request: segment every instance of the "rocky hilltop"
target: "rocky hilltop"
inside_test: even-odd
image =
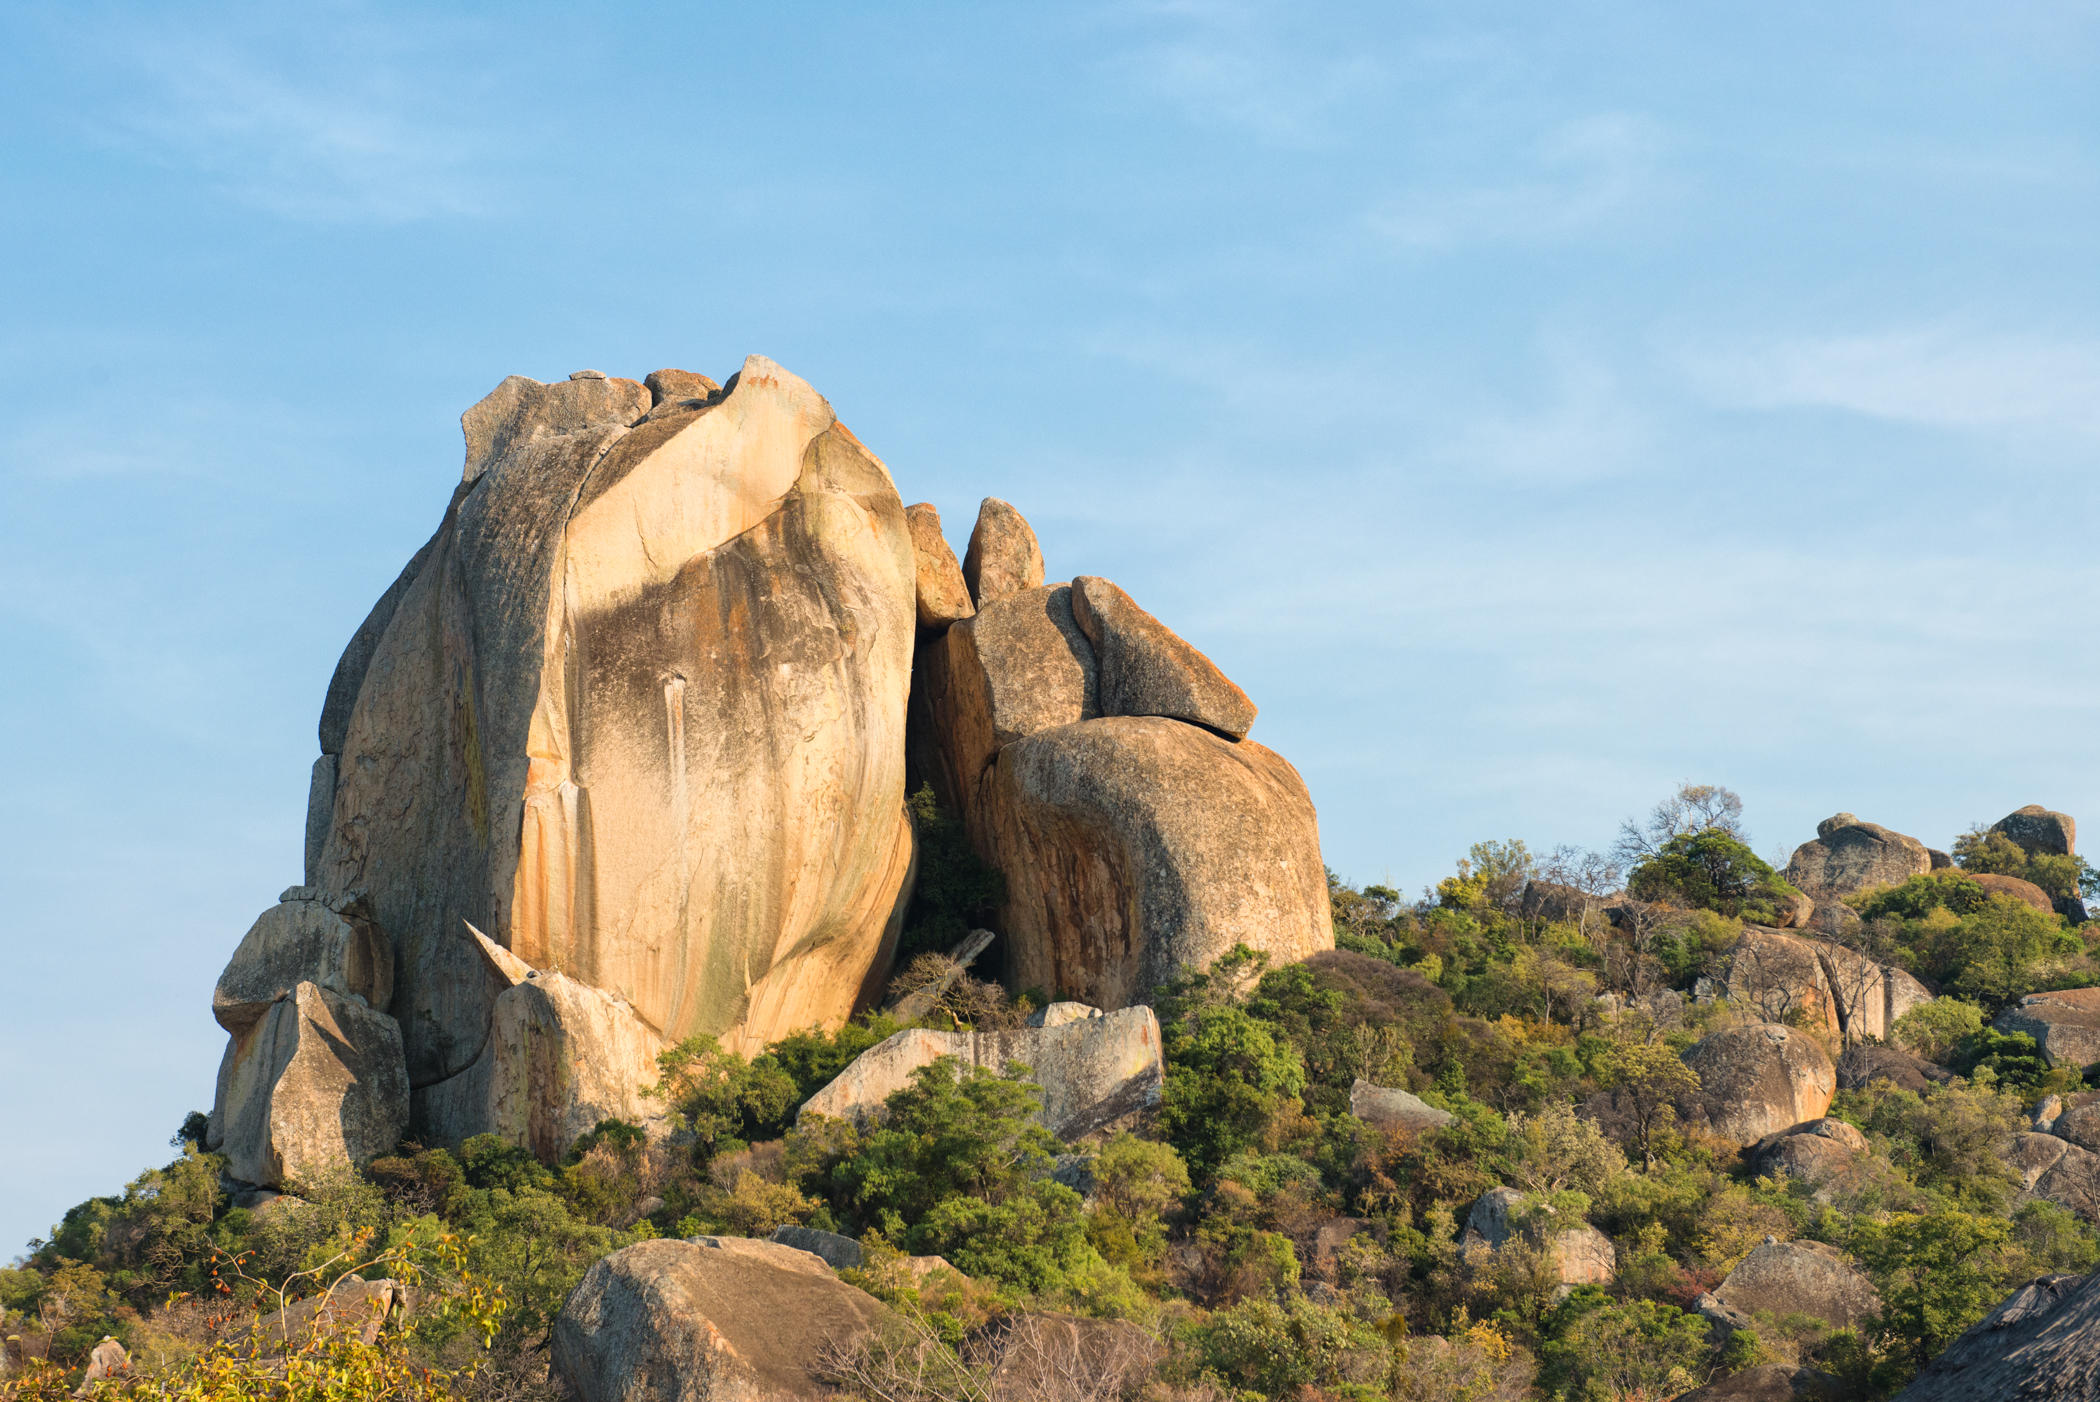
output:
[[[883,990],[914,881],[915,837],[906,794],[926,782],[1006,883],[999,955],[1009,982],[1113,1011],[1241,943],[1287,963],[1334,944],[1315,816],[1302,780],[1284,759],[1247,738],[1257,708],[1218,668],[1104,577],[1050,583],[1036,537],[1018,510],[986,499],[959,563],[930,504],[906,507],[887,469],[804,380],[755,355],[723,383],[675,369],[631,381],[586,370],[554,384],[512,376],[464,414],[465,466],[442,520],[351,637],[323,699],[306,831],[306,872],[242,939],[213,997],[228,1038],[208,1139],[243,1181],[267,1188],[339,1159],[362,1164],[407,1135],[436,1146],[492,1131],[551,1159],[601,1118],[649,1119],[639,1095],[663,1049],[696,1034],[751,1052],[796,1029],[836,1026]]]

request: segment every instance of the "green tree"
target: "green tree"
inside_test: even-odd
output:
[[[1545,1317],[1541,1349],[1541,1381],[1558,1388],[1562,1396],[1587,1402],[1617,1402],[1621,1399],[1676,1396],[1700,1383],[1710,1352],[1706,1320],[1659,1301],[1641,1299],[1614,1301],[1601,1286],[1585,1285],[1577,1287]]]
[[[1884,1221],[1858,1219],[1848,1245],[1873,1278],[1884,1300],[1882,1323],[1890,1337],[1892,1353],[1911,1371],[1936,1355],[1999,1302],[2007,1288],[2001,1256],[2013,1233],[2013,1223],[1994,1215],[1945,1208],[1926,1213],[1894,1213]]]
[[[1666,839],[1657,851],[1634,867],[1628,879],[1628,893],[1639,899],[1702,909],[1766,925],[1780,917],[1781,907],[1799,894],[1732,832],[1712,826],[1697,832],[1680,833]]]
[[[1165,1135],[1201,1173],[1207,1173],[1233,1154],[1258,1143],[1283,1111],[1294,1106],[1306,1087],[1305,1066],[1298,1050],[1242,1007],[1227,1004],[1200,1007],[1162,1031],[1166,1073],[1160,1122]]]

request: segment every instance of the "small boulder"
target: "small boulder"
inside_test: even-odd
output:
[[[1381,1086],[1359,1077],[1353,1083],[1350,1095],[1350,1112],[1358,1119],[1381,1127],[1402,1129],[1412,1133],[1419,1133],[1451,1123],[1455,1117],[1449,1112],[1431,1106],[1406,1090]]]
[[[1678,1396],[1673,1402],[1839,1402],[1853,1396],[1836,1376],[1809,1368],[1771,1364],[1751,1367]]]
[[[859,1242],[848,1236],[804,1226],[790,1224],[777,1227],[771,1237],[771,1241],[817,1256],[834,1270],[857,1269],[863,1264],[864,1252]]]
[[[1044,561],[1035,533],[1015,507],[1001,500],[984,498],[962,562],[962,573],[971,597],[978,609],[1007,596],[1042,587],[1045,579]]]
[[[2040,805],[2029,804],[1995,822],[1988,831],[2004,835],[2030,857],[2044,855],[2070,855],[2075,853],[2076,824],[2070,815],[2049,810]]]
[[[1870,1281],[1835,1247],[1812,1241],[1767,1242],[1745,1257],[1712,1293],[1700,1300],[1701,1312],[1738,1328],[1762,1314],[1778,1318],[1804,1313],[1837,1328],[1850,1328],[1883,1310],[1882,1300]]]
[[[708,376],[681,369],[667,368],[652,372],[644,377],[643,384],[650,391],[652,408],[669,402],[708,399],[720,392],[720,385]]]
[[[247,1334],[263,1355],[284,1354],[312,1335],[351,1334],[367,1344],[373,1343],[404,1295],[401,1285],[390,1279],[368,1281],[354,1273],[339,1280],[321,1294],[294,1303],[257,1321]]]
[[[393,997],[393,952],[387,937],[368,917],[361,901],[344,898],[331,903],[310,888],[294,887],[254,922],[222,973],[213,992],[213,1015],[223,1028],[237,1035],[246,1031],[303,981],[341,996],[354,998],[383,1013]]]
[[[2100,1061],[2100,988],[2084,988],[2029,994],[1999,1016],[1993,1025],[1999,1032],[2024,1033],[2033,1037],[2050,1067],[2067,1066],[2083,1069]]]
[[[1808,1183],[1820,1198],[1854,1179],[1869,1151],[1868,1141],[1853,1125],[1828,1117],[1797,1126],[1763,1140],[1749,1152],[1757,1173],[1769,1177],[1795,1179]]]
[[[2087,1276],[2062,1275],[2041,1277],[2021,1287],[1991,1313],[1961,1335],[1917,1375],[1894,1402],[2073,1402],[2091,1402],[2100,1395],[2100,1273]]]
[[[1709,1035],[1686,1051],[1684,1060],[1701,1078],[1698,1106],[1699,1114],[1716,1134],[1747,1147],[1776,1132],[1825,1115],[1836,1088],[1834,1068],[1826,1053],[1805,1032],[1765,1022],[1728,1029]]]
[[[1786,881],[1816,901],[1819,911],[1830,907],[1843,895],[1880,886],[1895,885],[1931,870],[1930,854],[1920,841],[1842,812],[1818,824],[1818,838],[1797,848],[1786,870]]]
[[[1541,1248],[1560,1282],[1565,1285],[1608,1283],[1616,1269],[1616,1252],[1609,1239],[1585,1222],[1559,1226],[1544,1209],[1520,1227],[1518,1220],[1527,1198],[1514,1188],[1498,1187],[1481,1196],[1470,1209],[1460,1241],[1461,1252],[1499,1251],[1514,1238]]]
[[[961,569],[943,533],[937,509],[929,502],[906,506],[905,513],[913,547],[916,575],[916,615],[919,628],[929,630],[943,629],[976,612]]]
[[[1966,872],[1965,875],[1992,896],[2004,896],[2022,903],[2044,915],[2057,914],[2057,902],[2038,886],[2022,878],[1993,873]]]
[[[1074,618],[1095,649],[1099,671],[1100,708],[1103,715],[1163,716],[1201,725],[1236,741],[1246,736],[1257,713],[1253,702],[1203,654],[1138,605],[1123,590],[1106,579],[1078,575],[1070,586]]]
[[[1897,1047],[1867,1043],[1847,1048],[1838,1059],[1835,1069],[1838,1087],[1847,1090],[1865,1089],[1878,1081],[1887,1081],[1898,1089],[1921,1093],[1931,1085],[1953,1080],[1953,1072]]]
[[[838,1280],[819,1260],[800,1251],[808,1270],[758,1251],[731,1247],[726,1238],[695,1241],[649,1240],[627,1247],[592,1264],[565,1304],[551,1332],[552,1367],[583,1402],[722,1402],[821,1397],[829,1394],[818,1373],[828,1352],[870,1337],[891,1322],[891,1312],[873,1297]],[[785,1257],[790,1248],[752,1241]]]

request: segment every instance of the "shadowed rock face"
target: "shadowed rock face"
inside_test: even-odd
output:
[[[2025,1285],[1931,1361],[1895,1402],[2087,1402],[2100,1397],[2100,1274],[2083,1277],[2066,1275],[2042,1277]]]
[[[2033,1037],[2050,1066],[2071,1066],[2083,1068],[2100,1062],[2100,989],[2088,988],[2029,994],[1999,1015],[1993,1025],[1998,1031],[2024,1033]]]
[[[466,1070],[481,1053],[503,987],[463,929],[469,920],[534,968],[552,969],[618,996],[666,1040],[706,1032],[747,1050],[797,1027],[836,1022],[879,982],[911,865],[911,832],[902,812],[904,720],[916,606],[915,560],[902,506],[885,471],[804,382],[756,356],[722,392],[705,400],[663,399],[645,423],[651,395],[629,381],[588,379],[535,388],[514,379],[467,415],[468,477],[439,531],[359,634],[332,690],[323,743],[341,734],[316,878],[328,890],[362,889],[396,953],[395,1001],[413,1084],[426,1088]]]
[[[2068,855],[2075,852],[2076,823],[2069,815],[2048,810],[2040,805],[2026,805],[1993,824],[1990,831],[2002,834],[2031,856],[2040,855]]]

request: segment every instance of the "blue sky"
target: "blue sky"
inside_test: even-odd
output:
[[[1482,837],[1594,844],[1685,777],[1738,788],[1759,851],[1781,854],[1841,807],[1935,842],[2033,800],[2100,822],[2092,548],[2100,452],[2100,5],[1273,4],[1189,0],[1129,5],[7,5],[0,19],[0,631],[5,913],[0,915],[0,1259],[78,1200],[161,1160],[184,1111],[207,1104],[220,1047],[209,986],[251,918],[299,876],[303,800],[322,688],[350,629],[438,518],[460,463],[459,412],[509,373],[727,371],[758,350],[810,379],[960,543],[981,495],[1011,499],[1039,530],[1053,576],[1105,573],[1214,656],[1264,708],[1254,735],[1298,764],[1319,804],[1328,862],[1350,878],[1420,887]]]

